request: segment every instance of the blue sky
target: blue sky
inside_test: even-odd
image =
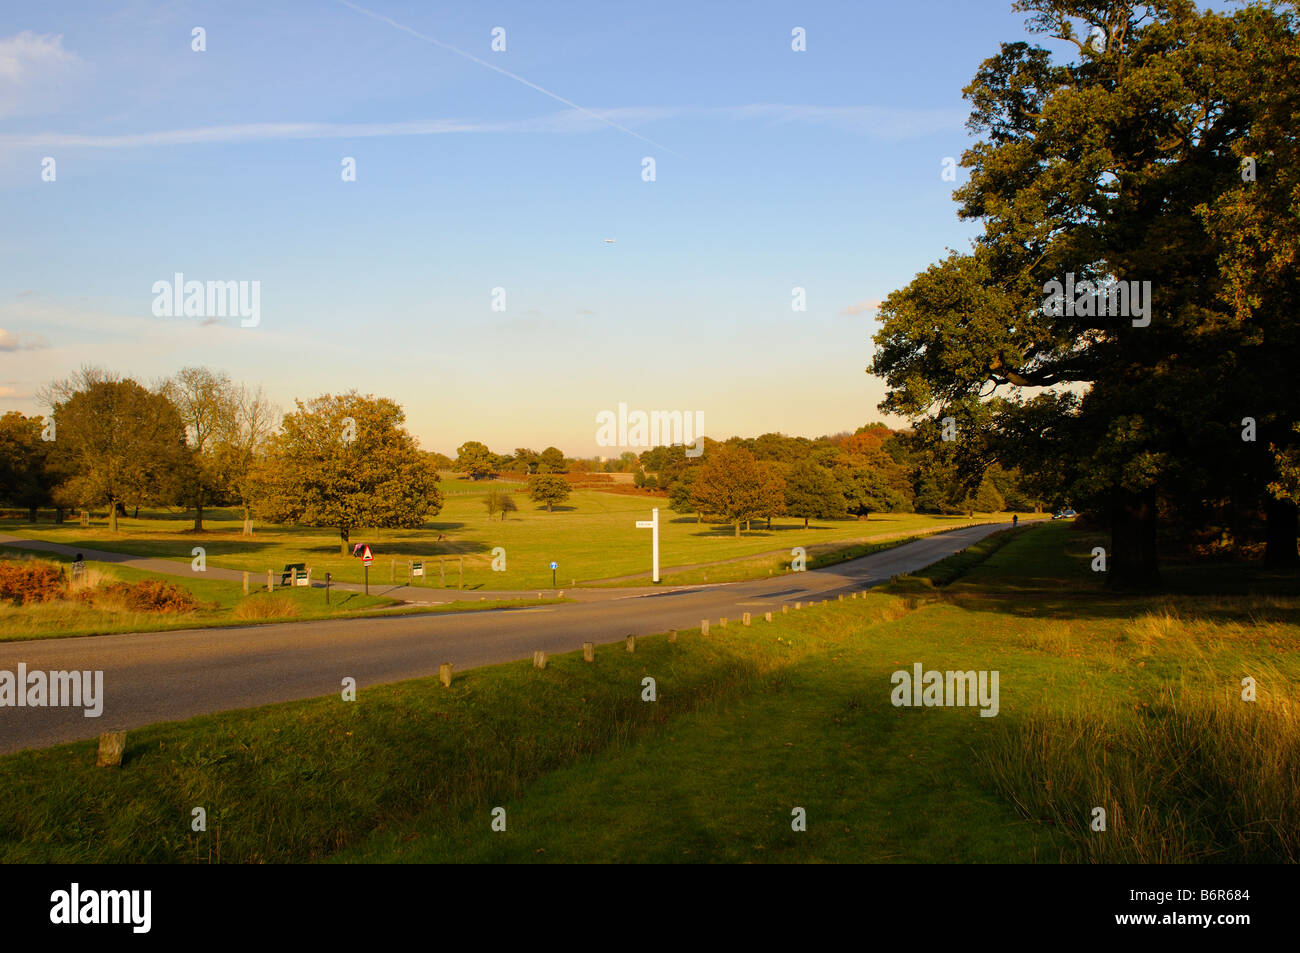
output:
[[[572,455],[596,454],[595,414],[618,407],[701,411],[709,435],[837,432],[877,418],[882,385],[867,374],[876,302],[976,232],[958,219],[940,163],[969,145],[961,89],[999,42],[1024,38],[1022,18],[1005,2],[416,4],[412,3],[68,3],[6,7],[0,19],[0,407],[38,413],[35,389],[89,362],[149,381],[197,363],[263,387],[279,403],[352,388],[398,399],[423,446],[448,452],[470,438],[499,449],[556,444]],[[190,279],[260,281],[261,323],[154,316],[152,285],[178,272]],[[807,312],[791,311],[793,287],[806,288]],[[356,158],[357,181],[341,181],[342,158]],[[792,28],[806,29],[807,52],[791,50]],[[489,49],[495,26],[506,29],[506,52]],[[193,27],[206,30],[206,52],[191,50]],[[506,289],[506,312],[490,309],[495,287]],[[45,156],[56,160],[56,181],[41,181]],[[656,181],[642,181],[644,156],[656,160]]]

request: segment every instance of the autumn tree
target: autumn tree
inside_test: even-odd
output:
[[[497,464],[497,458],[484,443],[476,441],[469,441],[459,447],[457,452],[456,469],[473,480],[482,479],[495,471]]]
[[[441,509],[444,500],[436,485],[440,478],[412,436],[403,427],[405,416],[401,407],[390,399],[362,396],[353,391],[339,396],[325,395],[306,403],[298,399],[296,412],[286,414],[261,468],[254,510],[269,521],[338,528],[341,554],[347,555],[351,531],[359,527],[416,528]]]
[[[226,374],[199,367],[186,367],[161,385],[160,390],[175,406],[184,426],[188,444],[192,452],[179,489],[178,500],[195,511],[193,531],[202,532],[204,509],[215,499],[219,499],[226,488],[226,475],[221,472],[221,457],[215,452],[219,442],[234,429],[236,412],[236,393],[234,385]]]
[[[803,519],[803,525],[807,530],[810,518],[823,519],[836,519],[845,515],[845,504],[841,489],[834,477],[827,470],[804,459],[795,463],[789,469],[785,478],[785,513]]]
[[[554,474],[566,472],[567,468],[563,452],[554,446],[550,446],[543,450],[539,455],[535,472],[541,474]]]
[[[957,192],[961,217],[980,221],[984,230],[971,251],[953,253],[886,298],[872,371],[886,379],[890,390],[880,409],[919,419],[959,418],[974,400],[993,406],[987,421],[959,432],[1004,464],[1040,475],[1061,474],[1059,490],[1110,521],[1109,584],[1125,588],[1159,585],[1155,521],[1160,499],[1177,508],[1221,486],[1258,500],[1265,490],[1266,443],[1249,447],[1227,423],[1241,421],[1243,406],[1269,404],[1269,441],[1292,440],[1283,425],[1295,403],[1282,369],[1296,364],[1294,267],[1286,263],[1294,226],[1263,206],[1286,207],[1285,187],[1265,194],[1242,192],[1242,154],[1252,138],[1292,151],[1297,47],[1293,13],[1282,6],[1255,6],[1227,15],[1176,3],[1020,0],[1013,8],[1030,14],[1029,30],[1065,42],[1071,54],[1058,60],[1044,47],[1013,41],[983,63],[964,93],[973,106],[969,127],[982,137],[962,158],[971,178]],[[1248,247],[1263,221],[1275,222],[1285,235],[1266,249]],[[988,459],[972,453],[958,463],[963,483],[977,479]],[[1243,277],[1235,296],[1258,299],[1247,322],[1230,293],[1233,266]],[[1281,254],[1276,271],[1258,271],[1259,255]]]
[[[566,501],[569,497],[571,490],[569,483],[564,477],[556,475],[540,474],[532,477],[528,482],[528,488],[529,496],[532,501],[545,504],[548,513],[552,511],[552,505]]]
[[[723,445],[706,456],[706,461],[697,472],[692,490],[692,499],[697,509],[734,526],[736,539],[740,536],[741,524],[762,516],[770,501],[767,475],[761,469],[751,453],[743,448]]]
[[[0,500],[26,508],[31,522],[36,522],[37,508],[51,502],[51,488],[54,478],[49,471],[48,462],[51,443],[41,438],[45,423],[40,416],[28,417],[16,412],[7,412],[0,419]]]
[[[110,531],[117,532],[119,504],[153,498],[166,499],[174,492],[174,478],[188,463],[184,426],[175,407],[166,396],[151,391],[134,380],[88,366],[69,378],[51,385],[41,395],[51,404],[55,430],[49,461],[65,477],[58,491],[62,498],[84,507],[108,504],[110,515]]]

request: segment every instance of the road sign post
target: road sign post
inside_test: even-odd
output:
[[[373,560],[373,555],[369,546],[367,545],[363,549],[364,579],[364,592],[368,596],[368,572]]]
[[[652,519],[637,521],[635,525],[639,528],[647,528],[652,530],[652,564],[653,568],[652,581],[657,584],[660,580],[659,563],[659,527],[658,508],[652,508]]]
[[[556,587],[556,572],[558,565],[556,561],[551,561],[550,566],[552,573],[553,578],[552,581],[553,585],[552,588],[555,589]]]

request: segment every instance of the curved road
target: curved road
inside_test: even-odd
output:
[[[600,590],[596,601],[496,611],[397,616],[0,643],[0,671],[17,672],[20,662],[30,671],[103,670],[103,715],[85,718],[82,708],[0,707],[0,753],[95,737],[102,731],[132,728],[205,714],[336,693],[345,676],[355,677],[358,687],[436,675],[441,662],[451,662],[456,671],[528,657],[536,650],[558,653],[580,650],[583,642],[608,643],[627,636],[698,628],[702,619],[727,617],[737,624],[746,610],[758,619],[786,603],[825,599],[870,587],[901,573],[917,571],[1007,526],[988,523],[940,534],[824,569],[753,581],[662,590]]]

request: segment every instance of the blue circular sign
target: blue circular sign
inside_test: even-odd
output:
[[[557,562],[553,561],[550,564],[550,568],[555,571],[558,567],[558,566]]]

